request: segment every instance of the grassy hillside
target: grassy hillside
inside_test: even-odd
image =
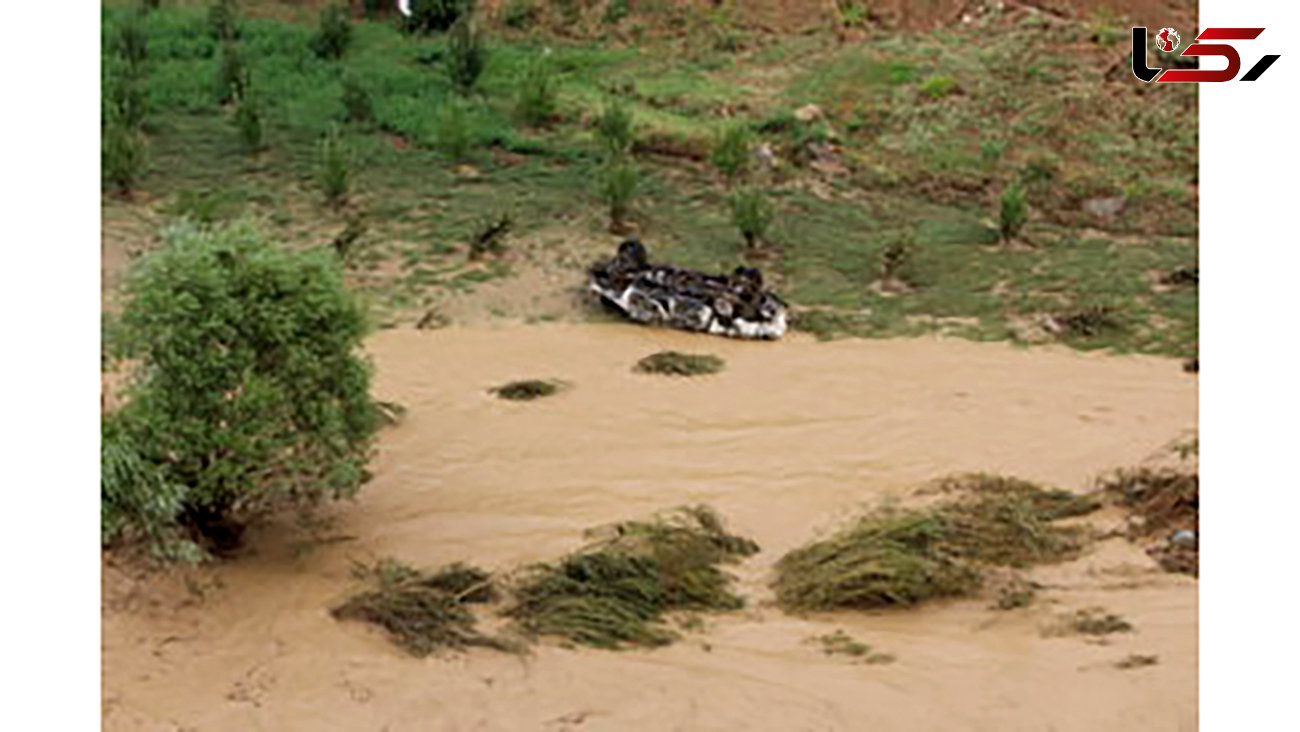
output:
[[[1063,340],[1073,345],[1188,356],[1196,350],[1196,91],[1194,85],[1143,86],[1128,72],[1123,18],[1068,18],[1020,9],[925,32],[878,30],[863,22],[852,41],[832,27],[788,36],[768,33],[725,11],[646,9],[620,14],[605,2],[568,28],[556,11],[510,14],[530,3],[498,3],[481,21],[488,53],[485,71],[467,95],[450,81],[448,36],[403,33],[389,17],[353,22],[351,43],[341,60],[326,60],[312,51],[315,11],[270,17],[249,13],[230,47],[211,34],[204,3],[164,4],[138,21],[147,37],[147,171],[130,196],[104,195],[106,246],[147,247],[149,229],[180,215],[212,222],[252,215],[295,246],[328,246],[348,230],[350,282],[368,293],[383,325],[412,325],[450,298],[515,281],[558,291],[579,284],[585,259],[613,248],[607,211],[596,192],[603,154],[594,126],[603,108],[621,102],[633,115],[640,180],[629,218],[655,259],[718,270],[756,263],[796,309],[800,326],[823,335],[885,336],[942,330],[980,339]],[[236,52],[250,71],[248,95],[261,117],[261,142],[251,148],[236,126],[237,104],[219,101],[222,63]],[[321,139],[336,126],[349,152],[353,182],[346,206],[328,206],[318,180]],[[760,190],[776,213],[764,245],[749,249],[732,222],[728,199],[736,185]],[[136,3],[113,3],[103,9],[105,90],[126,76],[119,40]],[[751,165],[740,182],[728,182],[709,160],[717,139],[731,125],[747,130]],[[1002,196],[1012,186],[1025,192],[1026,225],[1005,242],[997,235]],[[557,90],[554,114],[530,125],[519,100],[542,76]],[[531,297],[489,306],[496,315],[540,318],[582,316]],[[506,216],[511,224],[502,251],[474,252],[475,237]],[[371,115],[350,114],[344,89],[365,90]]]

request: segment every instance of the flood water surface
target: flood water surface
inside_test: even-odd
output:
[[[862,509],[954,471],[999,472],[1078,491],[1107,469],[1138,464],[1196,426],[1196,381],[1168,359],[1112,356],[945,339],[741,342],[614,323],[382,331],[367,344],[377,368],[375,394],[409,409],[401,424],[382,433],[372,481],[357,500],[328,509],[331,524],[315,545],[288,519],[255,532],[245,556],[193,575],[187,591],[175,577],[139,575],[105,563],[103,677],[105,729],[122,730],[1160,730],[1195,730],[1197,693],[1197,589],[1195,579],[1164,573],[1122,538],[1101,542],[1076,561],[1031,572],[1045,587],[1032,607],[998,612],[986,597],[898,612],[787,616],[772,606],[767,583],[775,560]],[[412,659],[369,626],[335,621],[328,611],[352,590],[351,563],[390,556],[427,568],[463,559],[497,571],[556,557],[581,545],[584,528],[705,502],[724,516],[733,532],[757,539],[764,551],[734,568],[748,609],[713,618],[671,647],[649,651],[571,650],[544,642],[525,658],[478,650],[445,658]],[[723,373],[695,379],[632,373],[636,360],[663,349],[717,354],[728,361]],[[1135,631],[1098,639],[1044,634],[1060,615],[1089,606],[1124,615]],[[868,666],[825,653],[808,639],[841,629],[896,661]],[[556,396],[524,404],[497,400],[487,389],[521,378],[556,378],[569,385]],[[1155,665],[1123,670],[1114,665],[1132,654],[1157,657]]]

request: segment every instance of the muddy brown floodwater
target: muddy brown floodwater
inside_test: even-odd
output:
[[[1035,605],[1012,611],[991,610],[988,597],[897,612],[786,616],[773,607],[766,585],[773,561],[866,505],[955,471],[997,471],[1080,491],[1105,469],[1139,463],[1196,425],[1196,382],[1173,361],[940,339],[742,342],[615,324],[550,325],[382,331],[368,343],[377,367],[376,393],[410,408],[405,421],[383,434],[373,480],[357,501],[331,508],[333,540],[304,551],[290,520],[257,531],[245,556],[194,575],[189,593],[173,577],[142,577],[105,563],[102,714],[108,730],[1136,730],[1195,730],[1197,699],[1197,583],[1192,578],[1161,573],[1141,551],[1120,539],[1103,541],[1075,562],[1036,569],[1030,576],[1046,586]],[[716,506],[736,532],[757,539],[764,551],[735,568],[749,609],[713,618],[672,647],[649,651],[570,650],[544,644],[526,659],[480,650],[448,658],[411,659],[370,626],[334,621],[327,611],[351,590],[350,562],[391,555],[422,567],[466,559],[495,570],[555,557],[580,545],[584,528],[698,501]],[[696,380],[633,374],[635,361],[662,348],[722,355],[726,371]],[[1043,634],[1056,617],[1089,606],[1124,615],[1136,630],[1099,639]],[[867,666],[824,654],[807,639],[839,629],[897,659]],[[531,376],[564,379],[573,387],[541,402],[509,403],[487,396],[488,387]],[[1113,665],[1133,653],[1159,657],[1155,665],[1125,670]]]

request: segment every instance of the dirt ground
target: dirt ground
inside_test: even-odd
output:
[[[819,535],[861,507],[954,471],[997,471],[1076,490],[1110,467],[1139,464],[1196,425],[1196,383],[1167,358],[1122,357],[941,339],[817,342],[799,335],[777,343],[738,342],[620,324],[484,324],[433,331],[390,330],[368,344],[378,369],[377,396],[408,406],[406,420],[383,435],[375,479],[354,504],[337,506],[314,543],[289,521],[260,529],[246,555],[226,564],[178,576],[143,577],[109,559],[103,577],[103,719],[107,730],[373,729],[378,730],[799,730],[908,729],[1195,730],[1197,697],[1197,583],[1189,577],[1164,573],[1140,549],[1117,537],[1098,544],[1078,560],[1029,573],[1044,588],[1028,608],[995,611],[988,596],[900,612],[788,616],[771,607],[770,568],[782,553]],[[736,568],[749,609],[713,619],[672,647],[651,651],[568,650],[545,644],[523,659],[488,651],[420,660],[406,656],[376,630],[332,619],[327,611],[351,589],[350,562],[388,556],[427,567],[467,559],[497,571],[576,549],[587,527],[698,501],[711,504],[764,550]],[[667,349],[721,354],[729,364],[723,373],[695,381],[632,374],[630,366],[647,353]],[[563,378],[574,386],[555,398],[520,405],[492,399],[484,390],[514,378]],[[1135,630],[1098,638],[1050,633],[1069,614],[1095,606],[1124,617]],[[822,652],[808,639],[842,630],[897,661],[862,666]],[[1102,514],[1100,528],[1122,528],[1122,516]],[[1157,658],[1153,665],[1116,666],[1135,656]]]

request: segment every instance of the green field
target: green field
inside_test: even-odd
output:
[[[717,270],[756,263],[796,311],[796,325],[825,337],[912,335],[938,330],[976,339],[1061,340],[1073,346],[1191,357],[1197,352],[1197,130],[1195,85],[1143,86],[1128,73],[1122,35],[1098,31],[1096,21],[988,14],[968,25],[922,33],[874,32],[863,42],[837,43],[830,29],[797,35],[766,34],[728,13],[652,11],[597,19],[565,37],[546,19],[481,18],[488,63],[473,89],[460,94],[447,73],[452,55],[446,34],[407,34],[389,18],[353,22],[351,43],[340,60],[314,53],[315,11],[298,13],[298,20],[245,16],[230,47],[212,36],[206,6],[164,7],[136,19],[133,3],[111,3],[103,12],[105,106],[129,72],[121,58],[121,29],[135,21],[147,37],[145,137],[148,167],[128,197],[104,188],[106,240],[122,221],[155,226],[182,215],[212,223],[252,216],[271,234],[293,246],[328,246],[352,223],[357,237],[346,258],[350,284],[366,293],[380,325],[412,325],[444,296],[508,282],[544,260],[572,287],[581,282],[583,261],[547,256],[576,240],[578,252],[613,250],[608,214],[595,189],[603,155],[594,124],[604,108],[618,100],[633,114],[639,183],[629,217],[655,259]],[[709,161],[711,148],[728,124],[746,127],[753,150],[766,145],[776,165],[753,164],[741,183],[729,183]],[[251,148],[236,124],[236,104],[220,102],[222,62],[232,47],[249,71],[248,97],[261,115],[261,142]],[[776,214],[762,247],[749,249],[730,219],[729,188],[741,184],[763,191]],[[321,139],[337,126],[349,152],[352,190],[345,206],[328,205],[318,179]],[[526,123],[519,99],[540,73],[556,88],[556,112],[544,125]],[[1010,242],[998,238],[999,198],[1014,183],[1028,196],[1028,223]],[[502,251],[471,257],[471,242],[486,224],[505,215],[512,223]],[[344,88],[365,89],[372,115],[351,121]],[[795,111],[811,103],[822,113],[802,122]],[[556,317],[554,312],[516,312],[518,317]]]

